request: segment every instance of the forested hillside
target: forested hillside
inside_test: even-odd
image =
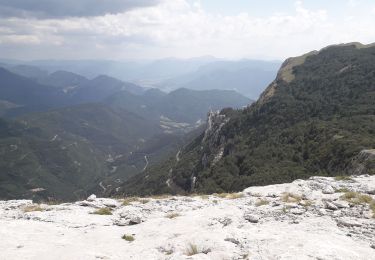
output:
[[[298,178],[305,178],[315,175],[333,176],[351,173],[354,161],[361,151],[370,152],[375,148],[375,47],[358,44],[349,44],[340,46],[333,46],[300,57],[288,59],[282,66],[275,81],[269,86],[258,101],[248,108],[238,111],[227,109],[210,116],[207,131],[185,148],[180,154],[178,160],[171,158],[169,162],[158,166],[124,184],[120,192],[125,193],[140,193],[191,192],[220,192],[237,191],[249,186],[288,182]],[[370,174],[374,173],[374,160],[364,162],[363,168]]]

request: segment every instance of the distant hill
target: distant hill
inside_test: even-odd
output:
[[[121,92],[131,93],[139,95],[143,93],[145,89],[134,84],[121,81],[117,79],[106,76],[99,76],[91,80],[89,80],[84,77],[74,73],[63,71],[58,71],[40,78],[36,79],[33,73],[28,74],[30,78],[13,73],[6,69],[0,68],[0,77],[1,81],[0,92],[0,115],[11,117],[28,113],[45,111],[49,109],[73,105],[95,102],[100,102],[112,95]],[[16,72],[22,74],[20,69]],[[22,71],[27,71],[24,67]]]
[[[63,71],[57,71],[43,77],[39,78],[38,82],[44,85],[51,86],[64,89],[66,93],[67,92],[89,81],[88,79],[80,75],[71,72]]]
[[[267,86],[275,77],[280,64],[279,62],[271,62],[251,60],[243,60],[241,61],[217,61],[202,66],[197,70],[191,73],[167,80],[159,84],[159,87],[168,89],[185,88],[200,90],[216,89],[227,90],[234,90],[244,95],[253,99],[257,99]]]
[[[12,116],[24,113],[28,113],[34,111],[42,111],[50,108],[63,106],[69,104],[69,101],[64,97],[64,93],[62,91],[42,85],[31,79],[14,74],[4,69],[0,68],[0,77],[1,81],[0,92],[0,100],[3,102],[7,102],[13,104],[13,105],[7,107],[7,110],[2,112],[8,116],[13,115]]]
[[[202,192],[206,193],[239,191],[249,186],[288,182],[300,178],[307,178],[313,175],[331,176],[356,173],[375,174],[373,151],[375,144],[375,47],[358,44],[347,44],[338,46],[331,46],[318,52],[312,52],[303,56],[289,59],[284,62],[276,78],[263,93],[259,100],[246,109],[237,111],[229,109],[222,110],[219,114],[210,114],[206,131],[182,150],[177,161],[174,157],[168,161],[153,167],[127,181],[111,194],[136,194]]]
[[[101,75],[91,80],[81,83],[77,88],[73,89],[71,94],[73,98],[76,102],[82,103],[89,102],[96,102],[101,101],[106,98],[116,93],[123,91],[138,95],[143,93],[145,89],[134,84],[122,81],[105,75]]]
[[[152,90],[146,91],[144,95],[138,96],[134,96],[130,95],[125,92],[116,94],[107,99],[107,104],[113,107],[118,107],[138,114],[150,120],[159,120],[163,117],[168,120],[181,123],[195,124],[197,121],[205,119],[208,111],[221,109],[227,107],[241,108],[250,104],[252,101],[234,91],[213,90],[201,91],[185,89],[179,89],[166,94],[157,90]]]
[[[48,71],[44,70],[41,69],[35,66],[25,65],[18,65],[14,66],[6,66],[5,68],[14,73],[25,77],[33,79],[37,81],[45,78],[48,76]]]

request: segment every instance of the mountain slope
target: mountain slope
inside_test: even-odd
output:
[[[66,89],[64,88],[69,88],[73,89],[78,86],[86,83],[89,80],[84,77],[80,75],[73,73],[65,71],[57,71],[53,73],[52,73],[45,77],[40,79],[39,82],[44,85],[56,87]]]
[[[195,192],[219,192],[240,190],[247,186],[286,182],[299,178],[306,178],[313,175],[339,175],[347,173],[360,152],[375,148],[375,47],[356,44],[349,44],[340,46],[333,46],[299,57],[287,60],[282,66],[275,81],[268,87],[259,100],[248,108],[240,111],[224,110],[219,114],[210,114],[207,131],[185,148],[181,153],[178,161],[172,159],[168,162],[132,179],[124,185],[120,192],[134,193]],[[368,167],[368,173],[374,174],[374,168]]]
[[[14,104],[17,106],[11,108],[6,112],[10,115],[15,115],[33,111],[40,111],[55,107],[63,106],[69,103],[62,91],[45,86],[35,82],[34,80],[14,74],[4,69],[0,68],[0,77],[1,81],[0,90],[0,99]]]
[[[156,134],[161,133],[161,128],[132,113],[125,111],[115,111],[101,104],[87,104],[78,106],[53,110],[47,112],[22,116],[16,121],[2,121],[0,132],[0,151],[1,155],[0,166],[1,171],[0,178],[0,198],[24,198],[32,196],[36,199],[51,197],[56,199],[70,200],[85,196],[90,191],[103,192],[100,183],[115,173],[114,168],[125,167],[129,156],[149,138]],[[143,164],[133,170],[130,166],[115,178],[125,179],[129,175],[139,172],[143,168]],[[124,161],[117,162],[120,158]]]
[[[137,96],[128,94],[125,92],[116,94],[107,99],[106,103],[112,107],[124,109],[140,115],[145,118],[155,121],[166,121],[170,120],[175,122],[186,123],[194,125],[197,121],[205,118],[209,109],[216,110],[228,107],[240,108],[246,106],[251,103],[251,100],[234,91],[214,90],[199,91],[186,89],[179,89],[166,94],[156,90],[147,90],[144,95]]]

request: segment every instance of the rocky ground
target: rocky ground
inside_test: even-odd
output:
[[[335,178],[313,177],[306,181],[300,180],[287,184],[248,188],[241,193],[233,194],[219,194],[208,196],[136,198],[129,198],[120,200],[97,198],[93,195],[85,201],[57,205],[35,204],[30,201],[0,201],[0,260],[27,259],[67,259],[71,260],[98,259],[272,259],[361,259],[366,260],[375,259],[375,176],[358,176],[349,178]]]

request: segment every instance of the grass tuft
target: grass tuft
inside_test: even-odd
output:
[[[133,242],[135,239],[133,235],[128,235],[126,234],[122,236],[122,240],[123,239],[129,242]]]
[[[255,204],[256,208],[257,207],[265,205],[268,205],[269,203],[269,201],[265,199],[258,199]]]
[[[140,200],[139,199],[138,197],[129,197],[127,198],[126,198],[123,200],[122,205],[125,206],[131,205],[132,202],[136,202]]]
[[[176,217],[182,216],[178,213],[169,213],[164,217],[171,219],[178,218]]]
[[[372,210],[373,216],[371,217],[375,218],[375,201],[372,201],[370,204],[370,210]]]
[[[220,198],[231,199],[237,199],[245,197],[243,193],[221,193],[219,194],[215,194],[213,195]]]
[[[334,179],[337,181],[353,181],[353,179],[349,176],[341,175],[343,176],[336,176]]]
[[[112,215],[112,209],[110,208],[105,207],[107,208],[101,208],[93,212],[92,214],[101,215]]]
[[[371,196],[368,195],[350,191],[351,192],[347,192],[343,195],[340,198],[345,200],[349,202],[357,205],[362,204],[368,204],[371,206],[372,203],[374,203],[374,201]]]
[[[347,188],[338,188],[340,189],[336,189],[335,192],[338,193],[346,193],[351,191]]]
[[[290,203],[298,203],[300,202],[302,198],[299,195],[287,192],[283,193],[281,198],[283,202]]]
[[[31,212],[44,211],[44,209],[39,205],[28,205],[30,206],[25,206],[27,207],[23,208],[23,212],[28,213],[26,212]]]
[[[192,256],[200,253],[198,249],[197,245],[190,243],[187,248],[186,251],[186,255],[188,256]]]

